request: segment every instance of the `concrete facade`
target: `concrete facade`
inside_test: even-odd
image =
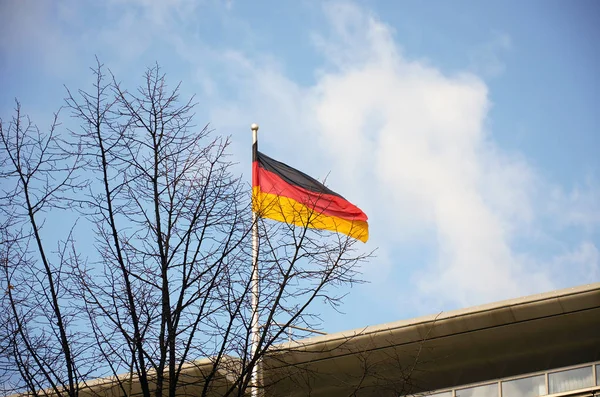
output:
[[[434,395],[438,397],[532,397],[540,395],[563,396],[600,396],[600,283],[587,285],[413,319],[291,342],[273,347],[264,360],[264,389],[261,394],[269,396],[393,396]],[[209,358],[189,364],[182,375],[190,385],[180,389],[182,396],[199,395],[203,384],[203,375],[213,367]],[[82,392],[80,396],[119,396],[123,394],[112,379],[106,378],[91,383],[88,392]],[[219,369],[217,384],[212,395],[218,396],[231,385],[231,375],[239,366],[237,358],[229,357],[226,361],[227,366]],[[142,395],[138,385],[132,378],[128,395]],[[537,385],[527,385],[535,380]]]
[[[600,361],[600,283],[541,294],[420,318],[318,337],[279,346],[265,361],[266,386],[272,385],[272,395],[301,396],[308,392],[313,396],[350,395],[371,396],[396,396],[451,388],[481,382],[564,367]]]

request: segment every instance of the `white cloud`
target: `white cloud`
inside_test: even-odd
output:
[[[568,269],[570,278],[577,280],[584,280],[595,281],[600,280],[600,252],[594,243],[585,240],[574,249],[562,255],[557,256],[552,263],[553,270],[560,275],[566,269]]]
[[[175,40],[184,35],[185,29],[198,23],[196,16],[198,9],[207,4],[193,0],[115,0],[87,4],[74,0],[58,0],[51,2],[31,0],[0,2],[0,56],[8,63],[19,65],[29,62],[43,73],[56,76],[63,80],[67,76],[87,70],[87,66],[96,54],[104,62],[110,62],[114,71],[131,69],[131,63],[140,60],[146,53],[151,60],[157,60],[163,56],[159,45]]]
[[[598,183],[591,177],[586,180],[584,184],[575,186],[570,192],[565,192],[565,190],[559,186],[555,186],[552,188],[547,201],[550,213],[566,226],[578,226],[583,227],[589,232],[600,225],[600,189]]]
[[[506,70],[506,65],[501,55],[512,49],[512,42],[511,38],[507,33],[495,31],[491,33],[491,38],[473,50],[470,55],[471,69],[475,72],[485,77],[496,77],[502,74]]]
[[[212,114],[217,127],[244,131],[249,121],[262,121],[264,141],[276,142],[279,156],[292,164],[307,164],[303,168],[321,178],[324,171],[331,170],[330,184],[361,206],[370,215],[373,244],[382,245],[384,264],[371,273],[372,265],[365,269],[376,290],[393,291],[395,281],[390,279],[393,263],[404,261],[394,253],[395,247],[416,238],[435,241],[435,259],[422,265],[413,275],[417,295],[416,303],[427,305],[428,311],[441,307],[471,305],[553,289],[560,283],[562,269],[557,273],[545,268],[539,261],[531,261],[513,246],[530,228],[534,228],[542,210],[535,200],[540,196],[541,178],[522,156],[504,151],[495,144],[486,124],[490,103],[487,85],[474,74],[446,75],[434,67],[404,58],[393,37],[393,30],[363,9],[347,3],[334,3],[326,7],[331,29],[326,36],[315,34],[314,41],[325,60],[325,68],[319,69],[314,86],[302,87],[287,78],[272,60],[237,55],[238,100],[227,102]],[[510,37],[499,34],[493,45],[502,49],[510,49]]]
[[[64,32],[66,28],[73,21],[69,19],[69,14],[65,11],[66,7],[59,7],[50,2],[43,2],[28,0],[12,1],[0,2],[0,57],[4,58],[3,62],[18,65],[34,66],[47,73],[65,75],[75,57],[76,52],[72,47],[73,40]],[[71,4],[67,0],[65,4]]]
[[[165,0],[161,1],[149,0],[109,0],[109,7],[114,7],[119,10],[125,9],[135,11],[137,20],[148,23],[146,31],[146,35],[158,27],[163,28],[173,28],[177,22],[184,20],[189,21],[194,12],[202,2],[192,0]]]

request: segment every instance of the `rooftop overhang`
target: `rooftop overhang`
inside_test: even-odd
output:
[[[264,357],[263,366],[265,391],[267,396],[317,396],[346,395],[369,396],[396,396],[415,392],[439,389],[600,360],[600,283],[536,295],[430,316],[317,337],[276,346]],[[135,379],[122,374],[120,383],[114,378],[103,378],[88,383],[80,393],[81,397],[110,397],[126,395],[141,395],[140,383]],[[182,372],[185,387],[178,389],[178,395],[200,395],[207,375],[213,369],[213,360],[203,359],[186,365]],[[230,388],[234,379],[231,375],[240,371],[239,359],[226,357],[215,374],[210,395],[221,395]]]
[[[312,396],[340,395],[359,389],[358,396],[385,395],[385,389],[391,395],[444,388],[587,362],[600,360],[600,283],[584,286],[546,293],[420,318],[318,337],[277,346],[265,360],[265,384],[271,385],[272,395],[306,395],[308,387]]]
[[[134,396],[143,396],[141,385],[137,377],[130,374],[123,374],[116,377],[108,377],[96,379],[88,382],[81,386],[79,393],[79,397],[111,397]],[[180,396],[201,396],[204,390],[205,380],[212,372],[213,366],[213,360],[209,358],[206,358],[185,364],[181,370],[177,395]],[[230,389],[234,381],[231,374],[240,371],[239,359],[231,357],[224,357],[218,370],[212,374],[212,378],[208,392],[208,396],[222,396]],[[154,388],[156,384],[150,383],[150,389]],[[168,387],[168,377],[165,381],[165,387]],[[148,378],[153,379],[153,373],[150,373]],[[48,395],[55,395],[50,391]],[[14,397],[24,397],[22,396],[11,396]]]

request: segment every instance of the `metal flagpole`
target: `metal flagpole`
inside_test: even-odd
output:
[[[259,279],[258,256],[258,232],[257,215],[253,209],[252,214],[253,229],[252,232],[252,271],[251,278],[252,298],[251,302],[252,308],[252,325],[251,352],[251,359],[255,357],[257,353],[260,337],[259,314],[258,306],[259,304]],[[251,397],[259,397],[259,389],[262,380],[261,375],[260,360],[257,360],[252,370],[251,377]],[[259,126],[255,123],[251,125],[253,137],[253,161],[256,161],[257,149],[257,139]]]

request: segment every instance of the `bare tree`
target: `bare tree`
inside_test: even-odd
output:
[[[25,392],[37,395],[73,396],[93,394],[109,389],[124,396],[140,392],[144,397],[186,395],[245,395],[250,387],[269,387],[251,384],[251,372],[274,345],[283,341],[289,326],[317,327],[321,319],[310,309],[316,300],[337,306],[343,297],[336,294],[336,287],[357,282],[357,265],[369,257],[354,248],[355,240],[341,235],[259,219],[260,235],[259,255],[261,288],[259,310],[262,325],[258,350],[251,354],[251,252],[249,235],[252,225],[249,185],[232,172],[228,138],[216,134],[207,126],[193,125],[194,99],[181,100],[179,84],[170,89],[158,64],[146,71],[142,85],[131,92],[99,63],[93,68],[94,82],[91,90],[67,91],[66,106],[76,125],[59,135],[57,117],[46,135],[41,133],[21,113],[19,105],[11,123],[0,123],[2,188],[1,208],[2,214],[2,308],[0,344],[0,381],[8,385],[5,392]],[[70,228],[57,224],[63,215],[77,223]],[[102,388],[94,378],[113,376]]]
[[[67,244],[59,244],[57,251],[51,253],[42,236],[48,213],[65,209],[71,202],[70,193],[84,186],[75,175],[81,163],[81,154],[77,152],[65,152],[57,135],[58,113],[46,133],[41,133],[21,111],[21,105],[16,101],[15,115],[8,124],[0,122],[0,139],[2,151],[0,176],[3,190],[0,198],[2,251],[0,251],[2,296],[0,300],[2,314],[0,337],[2,356],[0,364],[4,376],[9,380],[4,384],[11,384],[14,379],[18,387],[23,386],[32,391],[44,387],[58,393],[76,396],[78,389],[77,385],[85,374],[77,370],[90,356],[85,345],[78,342],[81,332],[77,328],[78,312],[69,299],[66,255]]]

